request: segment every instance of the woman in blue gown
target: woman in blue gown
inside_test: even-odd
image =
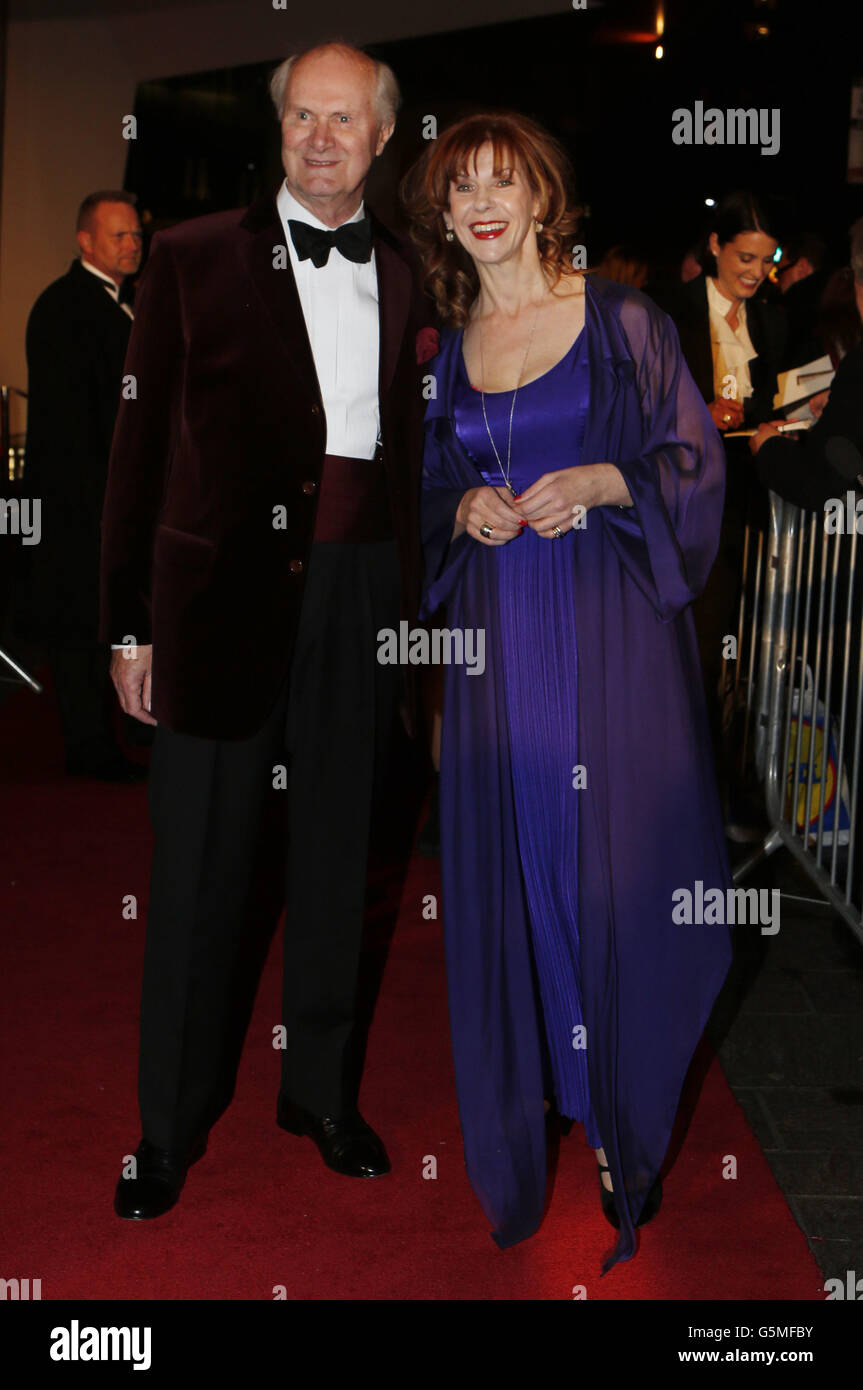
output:
[[[674,892],[701,884],[724,891],[730,883],[690,610],[715,558],[724,492],[722,444],[684,362],[672,322],[638,291],[573,272],[565,156],[544,130],[519,115],[470,116],[440,135],[408,178],[406,197],[429,285],[445,323],[426,420],[422,521],[427,571],[423,615],[445,611],[447,628],[485,631],[485,671],[447,665],[441,755],[442,906],[454,1061],[467,1171],[501,1248],[528,1237],[540,1224],[546,1189],[545,1106],[552,1096],[560,1113],[580,1122],[605,1171],[605,1208],[621,1234],[602,1271],[635,1253],[635,1226],[655,1209],[658,1178],[688,1065],[730,963],[730,934],[724,925],[682,925],[673,919]]]

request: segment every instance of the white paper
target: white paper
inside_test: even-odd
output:
[[[835,373],[829,356],[825,355],[820,358],[778,376],[778,391],[774,397],[773,405],[775,410],[786,408],[795,402],[804,400],[828,388],[831,384]]]

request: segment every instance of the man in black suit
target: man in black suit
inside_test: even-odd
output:
[[[137,781],[145,771],[123,756],[113,736],[106,705],[110,652],[107,644],[98,640],[100,527],[112,434],[122,389],[123,367],[133,316],[118,295],[126,277],[137,272],[141,257],[141,229],[132,194],[107,189],[87,196],[78,211],[77,238],[81,253],[66,274],[47,287],[33,306],[27,325],[28,401],[26,468],[28,491],[42,502],[43,537],[32,558],[22,631],[48,645],[65,746],[67,773],[120,781]]]
[[[114,655],[112,673],[124,711],[156,728],[148,791],[155,838],[142,991],[139,1084],[142,1137],[134,1171],[117,1182],[114,1208],[123,1219],[154,1219],[173,1206],[211,1128],[232,1098],[242,1038],[237,980],[253,928],[256,864],[266,806],[278,797],[286,818],[282,1080],[275,1118],[283,1130],[312,1138],[327,1165],[343,1175],[371,1179],[390,1169],[383,1143],[360,1114],[356,1005],[371,817],[399,704],[399,670],[377,662],[377,632],[416,615],[420,583],[418,510],[423,408],[417,338],[427,316],[414,262],[405,247],[363,205],[365,178],[393,131],[399,92],[391,71],[356,49],[333,43],[281,64],[270,87],[281,123],[284,182],[249,209],[203,216],[155,235],[140,287],[126,368],[138,381],[138,398],[121,402],[103,518],[102,637],[119,646],[128,635],[134,645]]]

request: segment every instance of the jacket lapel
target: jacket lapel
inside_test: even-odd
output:
[[[691,315],[687,342],[684,346],[684,352],[690,371],[706,402],[714,400],[714,379],[709,310],[706,277],[703,273],[686,283],[684,293],[689,302]]]
[[[321,400],[313,356],[289,255],[285,247],[285,268],[274,268],[275,248],[284,247],[285,232],[273,197],[258,200],[250,206],[240,224],[246,234],[240,246],[241,257],[257,292],[261,306],[275,328],[283,348],[300,380],[317,401]]]
[[[373,218],[374,246],[378,282],[380,337],[379,394],[382,401],[391,383],[401,349],[410,306],[412,285],[410,268],[391,242],[389,236],[377,219]]]

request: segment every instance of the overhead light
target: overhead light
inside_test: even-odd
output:
[[[704,199],[705,205],[709,207],[714,207],[716,204],[714,199],[710,197]]]
[[[655,59],[662,59],[664,55],[664,50],[662,45],[657,45],[655,52]]]

